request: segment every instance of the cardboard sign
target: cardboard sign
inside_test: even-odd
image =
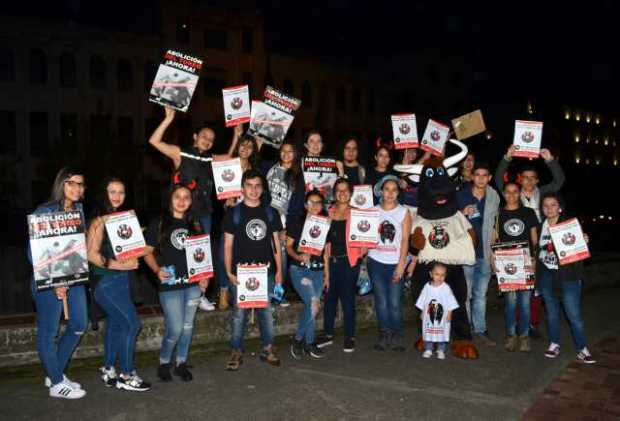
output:
[[[248,133],[254,136],[259,136],[263,138],[266,143],[274,147],[279,148],[285,138],[289,128],[294,119],[295,113],[299,108],[301,104],[301,100],[293,97],[270,86],[266,86],[264,93],[264,101],[252,101],[250,122]]]
[[[146,249],[146,243],[137,217],[134,210],[128,210],[130,211],[118,212],[104,216],[105,228],[113,250],[116,259],[121,260],[125,260],[144,256]]]
[[[516,120],[513,144],[514,144],[516,150],[513,155],[516,157],[537,158],[540,154],[542,136],[543,122]]]
[[[348,245],[352,247],[360,247],[375,248],[379,240],[379,223],[380,214],[378,210],[363,210],[353,209],[352,208],[348,225]]]
[[[498,280],[498,284],[500,291],[513,291],[533,289],[535,283],[534,274],[530,271],[526,270],[526,266],[530,266],[532,263],[528,242],[519,242],[517,243],[502,243],[492,246],[495,258],[495,264],[498,271],[496,275]]]
[[[250,121],[251,105],[249,97],[249,89],[248,85],[244,85],[240,86],[230,87],[222,90],[223,98],[225,122],[226,127],[232,127]]]
[[[237,266],[237,278],[239,282],[237,286],[237,307],[242,309],[255,308],[266,308],[268,305],[268,266],[263,264],[259,265]]]
[[[586,259],[590,257],[590,253],[586,242],[583,233],[580,223],[575,217],[566,221],[560,223],[554,226],[548,226],[556,252],[559,258],[560,265],[564,265]]]
[[[202,235],[190,236],[185,241],[185,250],[188,273],[188,283],[198,282],[204,279],[212,278],[214,274],[212,259],[210,236],[207,233]]]
[[[448,126],[430,119],[426,127],[422,141],[421,148],[423,150],[437,156],[443,156],[446,143],[447,142],[450,130]]]
[[[326,217],[310,215],[306,218],[299,243],[299,251],[320,257],[325,246],[326,239],[330,226],[330,219]]]
[[[396,149],[417,148],[419,145],[417,127],[416,118],[415,114],[403,113],[405,114],[395,114],[391,116],[394,144]]]
[[[199,74],[203,64],[202,60],[179,51],[172,50],[168,50],[164,56],[163,64],[160,64],[149,94],[149,101],[163,106],[167,106],[183,112],[187,111],[199,79]]]
[[[354,185],[354,190],[349,204],[353,207],[361,209],[368,209],[373,207],[374,205],[373,186],[369,185]]]
[[[241,184],[242,174],[243,174],[239,158],[234,158],[234,159],[222,161],[212,161],[212,168],[216,190],[218,200],[226,199],[232,197],[238,197],[242,195]]]
[[[463,140],[469,138],[486,131],[486,127],[480,110],[476,110],[472,112],[456,118],[451,121],[457,140]]]
[[[81,211],[70,211],[66,212],[56,212],[41,214],[32,214],[27,217],[29,230],[30,248],[34,277],[37,290],[42,290],[55,287],[78,285],[88,282],[89,269],[88,265],[85,234],[84,217]]]

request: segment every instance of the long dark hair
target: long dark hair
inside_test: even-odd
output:
[[[69,166],[65,166],[58,171],[55,177],[51,191],[50,197],[47,204],[56,203],[60,203],[62,208],[64,206],[64,202],[65,198],[64,189],[65,182],[72,177],[76,175],[84,176],[84,172],[75,168]]]
[[[100,216],[109,214],[113,212],[122,211],[126,210],[126,206],[127,200],[124,201],[119,208],[114,208],[111,203],[109,197],[107,189],[111,183],[118,183],[122,184],[125,189],[126,197],[127,199],[127,186],[125,182],[120,178],[116,176],[110,176],[105,178],[101,184],[97,193],[97,200],[96,207],[93,213],[94,216]]]
[[[185,189],[189,192],[191,198],[191,191],[187,186],[180,184],[176,184],[172,186],[169,194],[167,206],[162,213],[160,218],[158,234],[159,234],[158,242],[160,250],[161,250],[165,242],[169,237],[171,233],[171,229],[174,219],[172,205],[172,198],[175,192],[181,189]],[[199,220],[191,211],[191,205],[190,208],[185,212],[184,219],[190,228],[190,235],[201,234],[203,230]]]
[[[239,157],[239,150],[242,145],[246,143],[251,143],[253,149],[252,153],[248,159],[249,165],[250,163],[251,168],[258,168],[258,146],[254,137],[245,133],[239,140],[232,154],[233,158]]]
[[[297,147],[294,142],[290,141],[285,141],[281,146],[287,145],[292,147],[294,155],[293,161],[290,168],[285,171],[284,180],[287,184],[291,190],[295,190],[298,182],[302,176],[302,169],[301,171],[299,152]]]

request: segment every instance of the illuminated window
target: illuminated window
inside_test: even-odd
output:
[[[565,111],[564,116],[566,120],[569,120],[571,115],[570,116],[570,111]]]
[[[581,156],[577,155],[575,157],[575,163],[578,164],[580,163],[580,157]]]
[[[580,113],[578,111],[575,115],[575,119],[576,121],[580,121],[581,117]]]
[[[575,143],[579,143],[580,141],[580,136],[577,134],[574,139],[575,139]]]
[[[595,123],[598,125],[600,124],[600,120],[601,121],[599,116],[598,115],[595,119]]]
[[[586,117],[586,122],[589,123],[590,123],[591,119],[591,115],[589,114],[587,114]]]

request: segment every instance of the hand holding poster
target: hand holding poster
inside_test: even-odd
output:
[[[226,88],[222,90],[223,96],[225,123],[226,127],[232,127],[250,121],[250,109],[249,88],[247,84],[242,86],[238,86]]]
[[[330,218],[325,217],[309,215],[305,221],[298,249],[302,252],[317,256],[320,256],[325,246],[326,239],[330,226]]]
[[[422,141],[421,149],[427,152],[431,152],[433,155],[442,156],[444,153],[445,146],[449,136],[450,127],[430,119],[429,120],[425,130]]]
[[[265,308],[268,304],[268,266],[265,264],[255,265],[237,266],[237,279],[239,283],[237,286],[237,307],[242,309],[255,308]]]
[[[302,169],[304,177],[306,192],[315,189],[315,188],[321,191],[324,197],[328,197],[334,184],[338,177],[338,171],[336,161],[336,159],[327,157],[315,157],[305,156],[302,161]]]
[[[484,132],[486,128],[481,111],[476,109],[475,111],[456,118],[451,121],[454,129],[454,132],[458,140],[463,140]]]
[[[129,211],[118,212],[104,216],[105,227],[116,259],[121,260],[126,260],[143,256],[146,251],[146,245],[140,225],[134,210]]]
[[[543,122],[516,120],[513,144],[514,144],[516,150],[513,155],[516,157],[537,158],[540,154],[542,136]]]
[[[350,217],[348,225],[348,245],[352,247],[360,247],[375,248],[379,240],[379,210],[365,210],[351,209]]]
[[[242,195],[241,184],[242,173],[243,174],[239,158],[233,158],[235,159],[220,161],[212,161],[212,168],[218,200],[226,199],[232,197],[237,197]]]
[[[71,286],[88,282],[88,275],[89,271],[87,258],[84,222],[82,211],[67,211],[28,215],[30,246],[35,283],[38,290],[64,286]]]
[[[214,275],[212,259],[210,236],[207,234],[188,237],[185,241],[185,250],[188,273],[188,283],[198,282],[204,279],[212,278]]]
[[[527,242],[519,242],[517,243],[503,243],[492,246],[494,253],[497,279],[500,291],[514,291],[532,289],[534,288],[534,274],[529,270],[532,262],[529,250],[529,246]]]
[[[248,133],[254,136],[259,136],[263,138],[266,143],[274,147],[279,148],[285,138],[287,132],[294,119],[295,113],[301,105],[301,101],[278,90],[270,86],[266,86],[264,93],[264,98],[263,102],[257,101],[252,101],[250,122]]]
[[[362,209],[368,209],[374,207],[373,186],[369,185],[355,185],[354,188],[353,194],[350,201],[350,205],[357,208]]]
[[[178,51],[168,50],[164,56],[164,60],[159,67],[149,95],[149,101],[155,103],[173,108],[177,110],[185,112],[188,110],[190,102],[198,82],[200,69],[202,68],[203,60]]]
[[[415,114],[410,114],[407,113],[403,114],[395,114],[391,116],[394,144],[396,149],[417,148],[419,145],[416,118]]]
[[[576,218],[573,218],[549,227],[553,243],[559,259],[560,265],[564,265],[586,259],[590,257],[590,253],[580,224]]]

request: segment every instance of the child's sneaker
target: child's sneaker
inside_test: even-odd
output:
[[[112,387],[116,385],[117,379],[117,375],[114,367],[106,368],[108,367],[103,366],[99,368],[101,373],[102,373],[101,378],[106,386],[107,387]]]
[[[577,360],[585,364],[592,364],[596,363],[596,361],[592,356],[587,347],[584,347],[577,355]]]
[[[550,343],[550,344],[544,355],[548,358],[555,358],[559,356],[560,352],[560,347],[558,344],[554,343]]]
[[[86,395],[86,391],[80,388],[75,388],[69,383],[64,381],[50,387],[49,392],[50,397],[66,399],[80,399]]]
[[[431,358],[433,353],[432,350],[425,350],[422,355],[422,357],[426,359]]]
[[[437,350],[436,355],[438,359],[443,360],[446,358],[445,351],[441,350]]]

